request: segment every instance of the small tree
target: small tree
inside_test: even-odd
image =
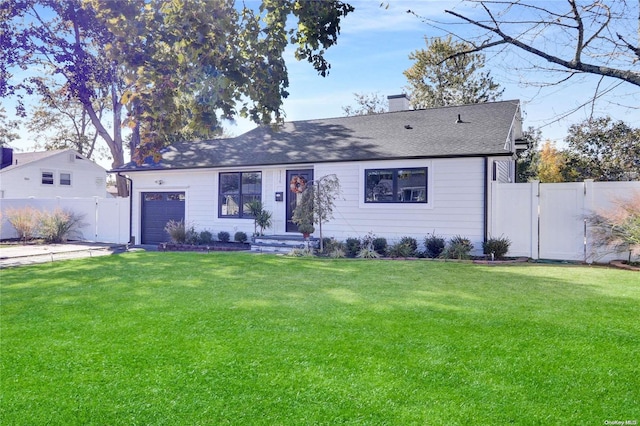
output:
[[[306,229],[310,229],[308,225],[318,224],[320,236],[320,251],[324,249],[323,245],[322,224],[327,222],[333,218],[333,211],[335,207],[335,201],[340,193],[340,185],[339,180],[335,174],[331,174],[312,181],[308,182],[299,202],[294,211],[292,221],[298,225],[299,231],[301,225]],[[314,228],[311,232],[315,231],[315,226]]]

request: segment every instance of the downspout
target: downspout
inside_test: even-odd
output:
[[[128,244],[135,245],[135,240],[132,234],[133,209],[132,201],[133,193],[133,181],[127,176],[120,174],[122,173],[118,171],[117,176],[121,177],[128,181],[129,181],[129,240]]]
[[[488,168],[489,162],[488,157],[484,157],[484,225],[483,223],[484,228],[483,232],[484,238],[484,242],[486,242],[488,238],[488,231],[489,209],[489,202],[488,198],[489,186],[490,184],[488,179],[489,175]]]

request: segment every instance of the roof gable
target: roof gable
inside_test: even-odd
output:
[[[9,171],[29,165],[33,165],[34,163],[43,162],[54,157],[65,155],[74,155],[74,159],[80,159],[85,160],[93,164],[97,167],[103,168],[102,167],[88,159],[74,150],[70,149],[60,149],[62,150],[41,151],[37,152],[13,153],[13,160],[11,165],[3,168],[0,171],[1,172]]]
[[[247,166],[347,161],[378,160],[410,158],[505,155],[511,155],[515,149],[508,145],[520,114],[518,101],[504,101],[499,102],[336,118],[287,122],[277,130],[267,126],[262,126],[234,138],[178,143],[164,150],[160,163],[139,165],[131,164],[123,168],[129,170]]]

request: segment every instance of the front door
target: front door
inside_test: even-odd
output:
[[[294,177],[298,177],[309,183],[313,180],[313,169],[304,169],[300,170],[287,170],[287,185],[288,185],[286,201],[286,232],[298,232],[298,228],[296,224],[292,222],[293,212],[298,202],[300,194],[293,191],[292,190],[290,185]]]

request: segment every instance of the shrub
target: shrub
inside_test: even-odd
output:
[[[591,214],[586,218],[593,236],[594,246],[614,252],[628,251],[628,261],[631,262],[633,253],[640,254],[640,192],[631,195],[630,199],[626,200],[614,200],[615,206],[611,209],[604,212]]]
[[[172,242],[177,244],[181,244],[185,243],[186,239],[186,229],[185,224],[183,220],[178,221],[170,220],[165,226],[164,230],[167,232]]]
[[[361,248],[356,257],[361,258],[370,259],[379,258],[380,254],[375,251],[372,247],[372,245],[368,245],[370,246],[363,247]]]
[[[355,238],[351,237],[346,239],[345,244],[345,250],[347,257],[356,257],[362,247],[362,246],[361,242],[359,238]]]
[[[498,238],[490,238],[483,242],[482,246],[483,248],[483,253],[486,255],[492,255],[498,259],[504,258],[508,251],[511,243],[509,239],[505,237]]]
[[[344,244],[334,238],[330,238],[327,237],[323,238],[323,253],[325,254],[329,254],[333,251],[338,250],[342,250],[344,253]]]
[[[445,247],[445,239],[434,234],[429,234],[425,239],[424,243],[426,251],[426,256],[431,258],[435,258],[439,257],[442,253]]]
[[[38,226],[38,218],[39,214],[37,210],[29,206],[21,208],[9,208],[5,210],[5,214],[8,221],[14,228],[16,231],[20,240],[25,242],[29,240],[33,239]]]
[[[392,244],[387,250],[389,256],[393,258],[406,258],[412,256],[413,251],[410,245],[402,242],[397,242],[399,243]]]
[[[230,240],[230,233],[225,231],[220,231],[217,235],[218,240],[221,242],[229,242]]]
[[[202,244],[211,244],[213,241],[213,235],[210,231],[206,230],[204,230],[200,232],[199,239]]]
[[[246,242],[248,239],[248,237],[246,233],[241,231],[239,231],[234,234],[234,241],[242,243]]]
[[[199,244],[200,240],[200,234],[196,231],[194,226],[191,226],[186,230],[185,235],[185,243],[195,245]]]
[[[386,238],[382,237],[378,237],[373,239],[372,244],[373,248],[378,254],[382,256],[386,255],[388,244]]]
[[[467,238],[457,235],[450,240],[448,245],[442,253],[442,257],[449,259],[457,259],[461,260],[470,258],[470,253],[473,248],[471,241]]]
[[[42,212],[39,216],[39,224],[38,229],[40,234],[45,241],[49,243],[62,243],[67,241],[69,237],[78,235],[81,224],[82,217],[72,212],[63,210],[58,208],[51,212]]]
[[[343,258],[346,257],[346,254],[343,248],[339,247],[338,247],[328,252],[328,256],[335,259],[339,258]]]
[[[403,236],[400,241],[399,244],[407,246],[409,250],[409,255],[403,257],[412,257],[417,255],[417,250],[418,246],[417,241],[415,238],[407,236]]]

